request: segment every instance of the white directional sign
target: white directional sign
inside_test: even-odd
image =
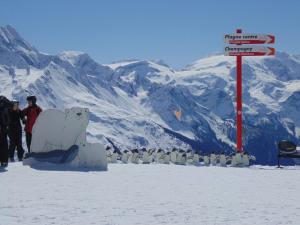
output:
[[[274,35],[262,34],[248,34],[240,33],[237,33],[233,34],[226,34],[224,37],[224,42],[230,44],[274,44],[275,42],[275,37]]]
[[[226,46],[224,49],[224,54],[227,56],[262,56],[271,55],[275,55],[275,49],[271,47],[259,46],[253,46],[249,45],[249,46],[244,45],[242,46]]]

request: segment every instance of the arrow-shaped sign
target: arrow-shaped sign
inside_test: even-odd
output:
[[[268,47],[262,46],[226,46],[224,50],[224,54],[228,56],[262,56],[271,55],[275,55],[275,48]]]
[[[266,34],[250,34],[237,33],[233,34],[226,34],[224,37],[224,42],[230,44],[274,44],[275,42],[275,36]]]

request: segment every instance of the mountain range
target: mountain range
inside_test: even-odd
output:
[[[52,108],[62,109],[75,106],[86,107],[90,109],[90,123],[88,129],[88,137],[90,141],[113,145],[117,149],[121,150],[138,147],[171,149],[175,147],[186,149],[191,148],[204,153],[224,151],[228,153],[234,152],[236,132],[235,123],[235,77],[236,71],[235,58],[221,55],[214,55],[197,60],[181,70],[175,70],[161,61],[137,60],[123,60],[109,64],[101,64],[92,59],[88,54],[74,51],[66,51],[56,55],[43,54],[21,37],[14,28],[8,25],[0,28],[0,94],[20,101],[23,107],[26,103],[26,96],[35,94],[38,98],[38,103],[43,109]],[[288,139],[298,143],[300,132],[300,55],[292,55],[279,51],[274,57],[244,57],[243,64],[243,96],[244,150],[256,156],[258,164],[275,164],[277,157],[277,144],[279,140]]]

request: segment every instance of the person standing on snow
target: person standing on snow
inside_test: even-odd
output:
[[[36,96],[29,96],[27,97],[28,107],[24,109],[23,110],[22,112],[24,116],[27,119],[23,119],[23,123],[25,123],[26,141],[27,148],[29,153],[30,153],[30,148],[32,136],[32,129],[35,123],[35,122],[42,110],[36,103],[37,99],[36,100]]]
[[[9,133],[8,133],[10,141],[9,148],[9,157],[11,162],[15,161],[14,160],[14,155],[16,148],[17,150],[18,160],[22,162],[24,151],[22,145],[22,129],[21,122],[20,122],[23,117],[21,112],[19,108],[19,102],[17,101],[12,101],[12,108],[9,113],[10,118],[9,129]]]
[[[9,119],[10,121],[9,114],[9,110],[11,106],[11,102],[5,97],[4,96],[0,96],[0,163],[1,167],[6,167],[8,164],[8,142],[7,137],[9,125]]]

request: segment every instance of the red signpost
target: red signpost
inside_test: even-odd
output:
[[[224,38],[225,43],[240,45],[238,46],[226,46],[224,50],[225,50],[225,55],[230,56],[236,56],[236,112],[237,110],[236,119],[236,128],[237,132],[236,137],[236,144],[237,152],[243,152],[242,134],[243,136],[242,119],[242,56],[258,56],[271,55],[275,55],[275,49],[270,47],[250,46],[240,46],[243,44],[272,44],[275,42],[275,38],[273,35],[253,34],[242,34],[242,29],[237,29],[235,34],[226,34]]]
[[[241,152],[243,151],[242,147],[242,55],[237,55],[236,58],[236,64],[237,62],[236,71],[236,83],[237,81],[236,90],[236,98],[237,106],[236,104],[237,112],[236,118],[237,124],[237,136],[236,140],[237,148],[237,152]],[[242,33],[242,31],[243,30],[239,29],[235,32],[240,33]]]

